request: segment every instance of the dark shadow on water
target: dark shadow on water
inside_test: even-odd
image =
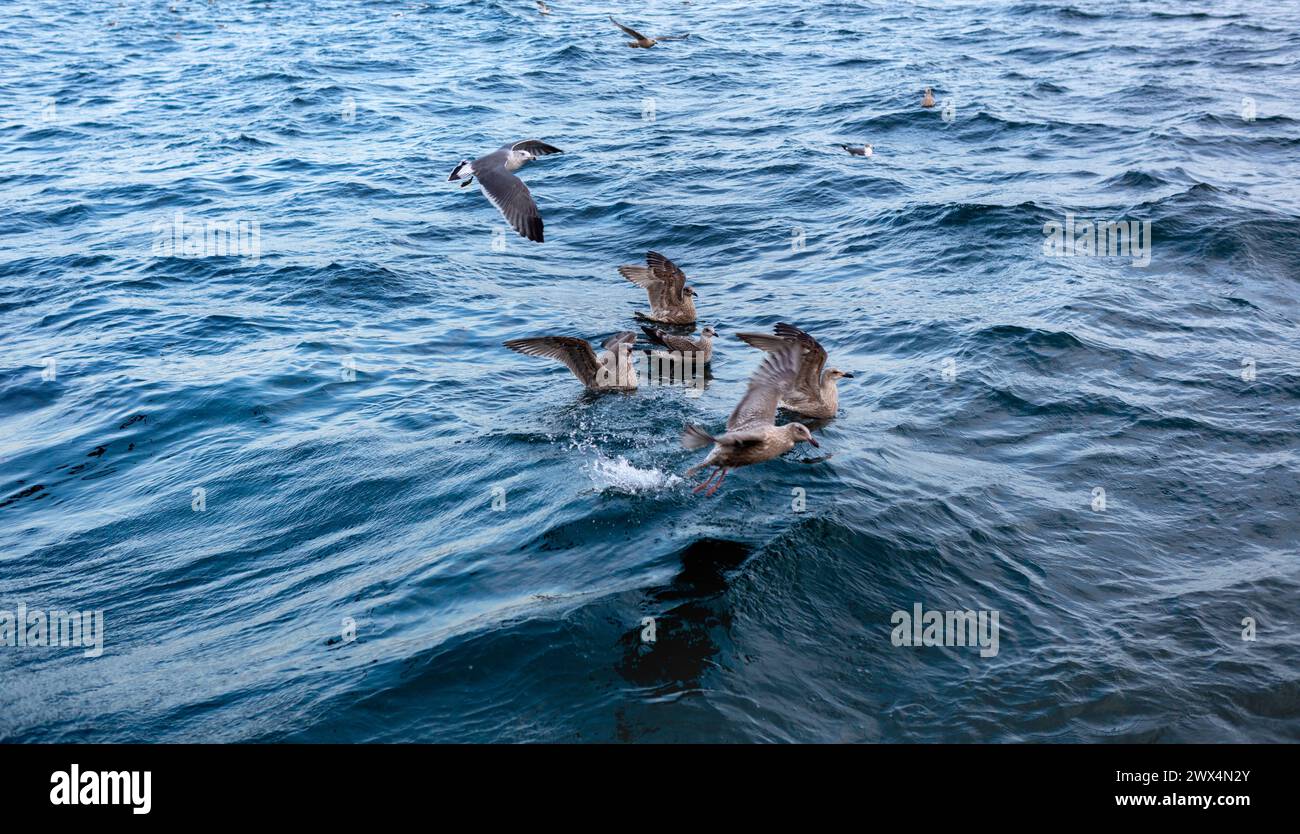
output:
[[[651,598],[663,601],[723,592],[727,587],[726,574],[738,568],[752,552],[752,547],[740,542],[711,538],[694,541],[679,553],[682,568],[671,584],[649,592]]]
[[[740,542],[716,539],[703,539],[692,543],[680,552],[682,568],[669,585],[647,590],[645,608],[652,610],[663,604],[678,603],[661,614],[652,614],[637,627],[623,634],[619,641],[623,655],[617,669],[620,675],[635,685],[659,688],[663,694],[699,687],[702,675],[710,668],[718,666],[719,641],[727,639],[732,619],[725,593],[728,587],[728,575],[742,564],[752,551],[750,546]]]

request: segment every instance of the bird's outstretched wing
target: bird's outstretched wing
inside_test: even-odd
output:
[[[766,355],[762,363],[751,377],[747,390],[729,418],[727,425],[728,433],[751,428],[774,425],[777,406],[783,394],[791,388],[797,376],[801,352],[800,346],[792,340],[779,349]]]
[[[635,343],[636,335],[633,331],[624,331],[613,334],[602,343],[602,347],[613,352],[623,345],[631,346]]]
[[[648,268],[636,265],[623,265],[618,267],[619,273],[628,280],[638,286],[648,290],[661,283]]]
[[[555,154],[561,154],[563,151],[553,146],[539,140],[530,139],[514,143],[510,148],[514,150],[526,150],[538,157]]]
[[[545,336],[510,340],[503,343],[505,347],[525,355],[552,358],[564,363],[587,388],[596,387],[599,364],[594,352],[586,340],[569,336]]]
[[[686,280],[685,274],[675,264],[659,253],[651,251],[647,253],[647,265],[649,269],[658,280],[664,283],[667,295],[677,304],[681,304],[685,300],[683,292]]]
[[[786,338],[763,333],[753,333],[744,332],[736,334],[736,337],[747,343],[764,351],[772,352],[781,350],[792,341]]]
[[[643,40],[646,38],[635,30],[616,21],[610,16],[609,18],[617,27],[630,36],[638,40]]]
[[[528,239],[539,243],[544,241],[543,222],[536,205],[526,185],[517,177],[503,167],[493,167],[478,173],[479,186],[485,195],[519,234]]]
[[[618,267],[619,273],[629,281],[646,290],[652,308],[658,309],[668,306],[668,300],[670,296],[668,285],[648,267],[633,265],[623,265]]]
[[[787,323],[778,323],[773,330],[778,336],[792,339],[798,342],[803,350],[803,354],[794,388],[811,398],[815,399],[820,397],[822,373],[827,359],[827,351],[809,334]]]

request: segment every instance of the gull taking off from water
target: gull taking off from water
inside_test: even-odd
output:
[[[873,147],[870,143],[860,146],[853,146],[840,144],[840,147],[847,151],[850,155],[868,157],[873,156]]]
[[[482,191],[521,236],[536,242],[543,242],[543,222],[529,190],[513,172],[532,160],[541,156],[563,153],[559,149],[538,140],[526,140],[506,145],[472,162],[464,160],[453,170],[447,181],[466,179],[461,187],[469,185],[476,176]]]
[[[650,48],[661,42],[675,40],[682,40],[688,38],[690,34],[674,36],[667,36],[656,38],[649,38],[643,35],[631,28],[617,22],[610,16],[609,18],[613,24],[635,40],[626,43],[627,46],[634,48]]]
[[[922,103],[922,107],[927,108],[931,108],[935,106],[935,100],[932,93],[932,89],[929,87],[924,88],[924,95]]]
[[[673,324],[693,324],[696,320],[695,300],[696,293],[693,288],[685,286],[686,277],[680,268],[659,253],[651,251],[647,253],[645,267],[630,265],[619,266],[618,270],[626,279],[647,290],[651,308],[649,315],[639,312],[635,314],[638,319]]]
[[[712,348],[712,339],[717,335],[715,329],[711,326],[704,327],[698,340],[685,336],[672,335],[662,330],[646,325],[642,325],[642,330],[650,341],[664,346],[673,351],[685,354],[693,354],[701,365],[711,362]]]
[[[815,446],[820,446],[805,425],[796,422],[777,427],[775,421],[777,403],[794,382],[798,373],[800,349],[792,340],[778,351],[768,354],[751,378],[746,393],[728,419],[726,432],[713,437],[694,425],[687,425],[681,441],[687,449],[697,449],[712,443],[713,447],[706,460],[686,471],[687,478],[704,468],[715,467],[715,472],[692,490],[697,493],[707,488],[706,495],[712,495],[722,483],[728,469],[763,462],[788,452],[799,442],[808,442]],[[709,485],[716,475],[718,481]]]
[[[547,336],[510,340],[503,343],[509,349],[525,355],[553,358],[566,365],[587,389],[595,391],[633,391],[637,388],[638,375],[630,352],[635,339],[635,333],[627,331],[614,334],[602,343],[603,351],[598,355],[586,340],[569,336]]]
[[[791,411],[810,418],[821,419],[834,418],[838,409],[837,381],[842,378],[853,378],[853,374],[833,368],[823,370],[827,359],[827,352],[810,334],[788,324],[778,323],[774,329],[775,335],[752,333],[738,333],[738,337],[750,345],[769,352],[783,351],[791,344],[798,345],[800,352],[797,377],[791,389],[782,396],[782,405]]]

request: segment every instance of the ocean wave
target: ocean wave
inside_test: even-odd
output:
[[[1294,27],[1284,9],[1018,3],[1008,8],[932,5],[887,11],[842,1],[790,12],[702,5],[623,22],[693,37],[631,51],[601,11],[496,2],[315,4],[288,1],[172,11],[165,4],[120,17],[56,5],[0,37],[23,84],[1,128],[7,200],[0,265],[0,518],[0,597],[107,610],[112,645],[90,669],[65,652],[22,652],[0,697],[0,740],[301,741],[1294,741],[1295,645],[1213,661],[1242,642],[1213,612],[1249,609],[1279,635],[1293,626],[1297,364],[1300,209],[1295,198]],[[699,318],[721,330],[702,395],[661,385],[614,396],[588,393],[561,363],[511,353],[503,340],[553,332],[600,340],[635,325],[648,297],[616,271],[655,250],[672,257],[699,290]],[[684,423],[721,430],[763,357],[735,337],[784,322],[808,329],[842,370],[838,415],[810,425],[821,445],[731,472],[715,496],[692,493],[703,452],[680,447]],[[519,239],[479,190],[445,180],[455,162],[533,136],[565,149],[520,171],[546,222],[546,244]],[[914,607],[1000,612],[1001,651],[893,646],[891,616]],[[1066,217],[1151,222],[1151,261],[1043,254],[1043,224]],[[186,218],[259,221],[257,257],[151,251],[151,224],[183,212]],[[873,157],[849,157],[839,145],[873,143]],[[941,106],[919,106],[928,85]]]

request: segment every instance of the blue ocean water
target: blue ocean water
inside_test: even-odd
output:
[[[545,17],[529,2],[242,1],[16,2],[0,27],[0,608],[103,610],[103,652],[0,645],[0,741],[1300,741],[1300,455],[1300,8],[1277,2],[653,2],[605,7],[553,0]],[[682,472],[702,457],[677,443],[684,422],[720,429],[761,356],[733,336],[782,321],[811,330],[845,370],[839,417],[814,429],[830,461],[805,465],[810,449],[732,474],[715,497],[695,496]],[[696,399],[668,386],[593,398],[560,365],[507,352],[502,340],[554,332],[599,339],[630,327],[646,296],[615,272],[653,248],[675,259],[699,289],[701,321],[722,331],[707,389]],[[456,163],[526,137],[564,149],[522,170],[546,221],[546,244],[515,237],[480,192],[445,180]],[[924,608],[998,611],[1000,650],[894,646],[892,614]],[[1075,219],[1151,221],[1151,259],[1045,256],[1044,224]],[[187,222],[246,222],[257,251],[200,256],[158,245],[179,212]],[[606,13],[648,34],[691,34],[648,50],[627,49]],[[852,158],[837,146],[867,142],[875,155]],[[925,85],[941,106],[919,107]]]

